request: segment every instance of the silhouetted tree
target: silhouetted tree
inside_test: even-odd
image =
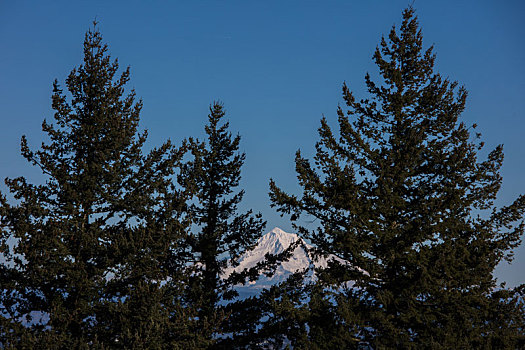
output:
[[[118,75],[119,62],[110,58],[95,23],[94,29],[87,31],[84,42],[84,60],[82,65],[71,72],[66,80],[67,96],[56,81],[53,85],[52,105],[55,123],[43,122],[42,129],[49,138],[38,151],[31,150],[24,136],[21,143],[22,155],[48,178],[43,185],[30,184],[24,177],[5,180],[15,203],[2,196],[0,206],[2,252],[6,260],[1,263],[0,348],[86,348],[90,347],[129,348],[188,348],[202,346],[197,328],[192,326],[192,309],[181,299],[187,278],[184,263],[177,260],[185,250],[185,234],[187,230],[186,197],[173,186],[173,178],[184,151],[174,147],[168,142],[146,154],[142,150],[148,133],[138,131],[141,101],[136,102],[134,90],[126,94],[125,87],[130,75],[129,68]]]
[[[375,348],[512,348],[524,346],[524,320],[523,287],[511,290],[496,286],[493,271],[500,261],[512,259],[512,249],[519,245],[524,226],[525,197],[521,195],[509,206],[495,208],[494,201],[503,181],[499,172],[503,159],[503,149],[500,145],[488,153],[486,160],[477,160],[483,143],[472,137],[472,129],[459,120],[468,94],[465,89],[434,72],[434,48],[423,49],[422,36],[412,7],[404,11],[401,29],[393,28],[387,39],[383,38],[373,57],[379,69],[380,83],[374,81],[367,73],[365,80],[370,97],[358,101],[344,83],[343,96],[347,108],[338,108],[339,135],[334,135],[326,119],[322,119],[313,163],[297,152],[296,169],[302,196],[286,194],[271,180],[271,200],[281,213],[290,215],[293,221],[303,216],[317,218],[318,228],[309,230],[300,226],[299,231],[317,247],[320,254],[334,254],[349,264],[334,263],[319,274],[321,288],[308,304],[295,307],[315,309],[315,304],[330,302],[331,317],[318,318],[320,307],[305,320],[311,330],[293,340],[297,344],[306,341],[311,348],[327,348],[336,342],[333,337],[345,340],[337,346],[349,348],[367,344]]]
[[[185,163],[179,177],[179,182],[185,190],[193,196],[188,209],[194,225],[192,233],[188,239],[192,254],[191,261],[196,270],[193,276],[193,299],[199,307],[199,318],[210,339],[221,332],[221,324],[228,316],[223,302],[232,299],[236,294],[232,288],[234,283],[241,282],[228,279],[223,273],[229,262],[233,267],[242,253],[253,247],[265,226],[260,214],[253,215],[251,210],[245,213],[239,213],[238,205],[242,200],[245,190],[235,191],[241,179],[241,168],[245,159],[244,153],[239,153],[240,135],[233,137],[228,130],[229,122],[222,122],[225,114],[222,104],[216,102],[210,108],[209,121],[205,128],[207,138],[205,142],[190,138],[189,142],[192,158]]]

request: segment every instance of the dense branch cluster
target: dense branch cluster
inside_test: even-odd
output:
[[[222,103],[212,103],[203,141],[190,137],[177,147],[169,141],[146,153],[147,132],[138,132],[142,102],[125,87],[130,78],[129,67],[119,74],[119,63],[111,58],[96,26],[85,34],[83,64],[71,72],[65,81],[66,91],[55,80],[52,98],[54,123],[43,122],[42,129],[49,139],[34,151],[22,136],[21,154],[47,177],[45,184],[31,184],[23,177],[5,180],[12,199],[0,195],[0,348],[181,348],[279,348],[286,347],[315,349],[372,348],[525,348],[525,284],[512,289],[496,285],[494,270],[503,259],[510,261],[524,231],[525,196],[521,195],[510,205],[498,209],[493,203],[501,186],[502,145],[489,152],[483,161],[477,154],[485,145],[461,119],[467,96],[466,89],[434,72],[435,55],[432,47],[424,49],[422,34],[412,7],[404,11],[402,24],[382,39],[373,56],[379,71],[379,82],[365,75],[368,98],[357,99],[345,83],[341,91],[346,106],[337,108],[338,134],[333,131],[328,120],[323,117],[312,161],[297,151],[295,165],[301,194],[288,194],[271,179],[269,197],[277,211],[290,217],[300,235],[313,243],[313,256],[337,256],[326,268],[316,271],[317,279],[307,282],[303,271],[253,297],[240,300],[234,286],[256,280],[260,273],[271,274],[276,265],[290,257],[295,245],[251,269],[225,276],[225,269],[237,266],[240,255],[252,249],[266,226],[260,214],[238,210],[245,191],[238,189],[245,155],[239,151],[241,136],[231,134]],[[300,226],[304,218],[317,220],[315,229]]]

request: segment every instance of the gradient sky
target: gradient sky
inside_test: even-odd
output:
[[[341,85],[345,80],[357,97],[365,97],[363,75],[376,72],[371,56],[382,35],[386,35],[393,24],[400,24],[402,10],[411,2],[394,0],[372,1],[49,1],[0,1],[0,178],[22,175],[37,183],[44,178],[19,155],[20,136],[25,134],[34,148],[44,139],[40,127],[43,119],[53,120],[50,99],[53,79],[63,82],[70,70],[82,63],[82,45],[84,34],[95,18],[113,57],[118,57],[121,67],[132,66],[131,86],[145,102],[140,124],[150,132],[149,147],[158,145],[169,137],[177,144],[185,137],[202,135],[209,104],[218,99],[224,103],[232,131],[242,135],[241,149],[247,154],[242,184],[247,191],[243,207],[262,212],[268,223],[267,229],[277,226],[290,232],[291,224],[270,208],[267,194],[269,178],[274,178],[280,186],[291,192],[297,191],[293,160],[295,151],[300,148],[307,155],[312,155],[322,114],[336,128],[336,107],[341,102]],[[505,151],[504,180],[497,204],[507,205],[520,193],[525,193],[525,20],[525,1],[422,1],[413,1],[423,32],[425,46],[435,44],[437,71],[467,87],[469,97],[463,119],[467,124],[477,123],[489,148],[503,142]],[[517,251],[513,265],[501,265],[496,276],[512,285],[525,282],[525,248],[523,244]]]

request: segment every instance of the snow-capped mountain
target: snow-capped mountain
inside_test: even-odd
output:
[[[340,259],[334,256],[329,256],[326,258],[321,257],[315,260],[311,256],[307,250],[313,248],[303,240],[296,234],[292,233],[288,233],[276,227],[259,239],[254,249],[245,253],[239,260],[239,264],[236,268],[230,267],[224,271],[224,276],[227,277],[234,271],[239,272],[254,267],[257,263],[265,260],[265,255],[268,253],[275,255],[281,253],[297,240],[301,241],[288,261],[282,262],[277,268],[273,276],[269,277],[261,275],[257,281],[236,288],[241,296],[250,296],[258,293],[263,289],[284,281],[294,272],[310,269],[307,278],[309,279],[316,278],[312,268],[326,267],[329,261],[333,259],[340,261]]]

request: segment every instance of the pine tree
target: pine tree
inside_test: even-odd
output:
[[[209,121],[205,128],[207,139],[204,143],[191,137],[188,144],[193,158],[185,163],[179,177],[179,182],[183,188],[193,196],[189,209],[194,225],[192,233],[188,239],[192,251],[191,262],[196,269],[193,282],[193,300],[199,307],[199,317],[210,339],[217,333],[221,333],[221,324],[226,318],[226,308],[221,306],[221,302],[231,300],[236,294],[232,288],[235,281],[226,278],[223,273],[228,264],[235,266],[241,254],[254,246],[256,239],[260,236],[265,225],[260,214],[253,215],[251,210],[245,213],[239,213],[238,206],[242,200],[245,190],[235,191],[241,179],[241,168],[245,159],[245,154],[239,152],[240,135],[233,137],[228,130],[229,122],[222,123],[225,113],[222,104],[216,102],[210,108]]]
[[[379,69],[379,83],[366,74],[365,81],[370,97],[358,101],[345,83],[342,90],[346,108],[338,108],[339,135],[334,135],[326,118],[322,119],[313,163],[297,152],[296,169],[302,195],[288,195],[271,180],[271,200],[281,213],[290,215],[294,221],[302,217],[316,218],[319,225],[315,230],[298,227],[300,232],[316,246],[319,254],[335,254],[349,264],[334,263],[319,274],[322,297],[334,306],[332,316],[321,322],[313,317],[318,313],[311,311],[309,341],[312,348],[327,348],[326,333],[343,340],[348,349],[364,343],[376,348],[516,348],[524,345],[524,319],[523,286],[512,290],[497,285],[493,273],[499,262],[512,260],[512,250],[519,245],[524,226],[525,196],[521,195],[508,206],[498,208],[493,204],[502,182],[500,171],[503,159],[503,147],[498,145],[482,162],[477,154],[485,147],[476,134],[459,119],[465,108],[467,92],[464,88],[434,72],[435,55],[432,47],[423,50],[422,36],[413,8],[407,8],[400,29],[393,28],[387,39],[383,38],[373,57]],[[315,311],[315,306],[310,302],[309,308]],[[505,309],[505,318],[499,313]]]
[[[99,347],[126,348],[196,347],[200,341],[191,323],[192,311],[180,297],[184,288],[184,264],[176,259],[185,248],[183,240],[187,225],[184,193],[175,190],[172,181],[184,151],[173,147],[169,141],[145,155],[142,150],[148,133],[137,130],[142,101],[136,101],[134,90],[126,94],[125,88],[130,76],[129,67],[117,76],[119,68],[117,60],[112,61],[95,23],[94,29],[87,31],[84,42],[84,60],[82,65],[71,72],[66,80],[67,95],[55,80],[53,86],[52,105],[55,123],[43,122],[42,129],[49,138],[38,151],[31,150],[24,136],[21,143],[22,154],[29,162],[38,167],[47,178],[43,185],[30,184],[25,178],[7,179],[6,184],[17,202],[13,203],[2,196],[0,206],[2,254],[8,259],[1,267],[2,286],[0,344],[1,348],[95,348]],[[42,319],[30,318],[42,314]]]

